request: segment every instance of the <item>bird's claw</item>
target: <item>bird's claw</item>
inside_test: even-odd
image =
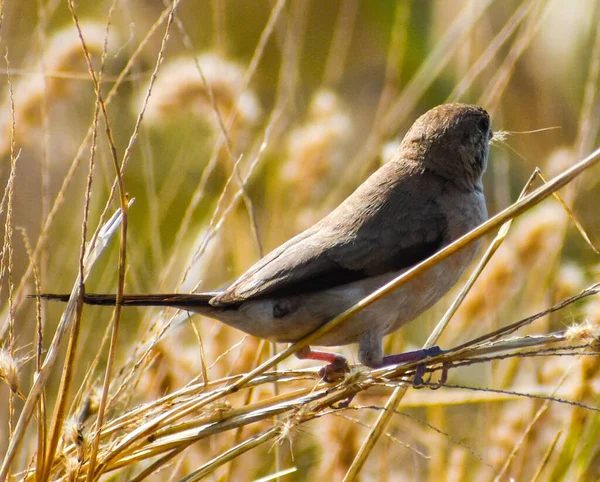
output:
[[[443,385],[447,382],[448,374],[449,369],[451,365],[449,362],[443,362],[442,367],[442,373],[439,381],[436,385],[432,385],[431,382],[432,373],[431,372],[426,382],[423,378],[426,370],[426,365],[423,363],[416,367],[414,376],[412,384],[414,389],[421,389],[426,385],[430,386],[430,389],[435,390],[439,389]]]
[[[349,395],[346,399],[345,399],[341,401],[336,404],[332,404],[331,407],[335,409],[343,409],[349,407],[351,402],[352,402],[356,395],[356,393]]]
[[[416,367],[415,372],[412,383],[414,389],[420,389],[424,387],[425,383],[423,379],[423,375],[424,375],[426,370],[426,366],[423,362]]]

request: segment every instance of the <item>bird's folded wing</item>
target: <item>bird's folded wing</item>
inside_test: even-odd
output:
[[[367,221],[362,224],[355,219],[344,219],[343,215],[338,223],[322,222],[293,238],[261,259],[224,292],[212,300],[211,305],[222,306],[239,303],[252,298],[286,296],[331,288],[365,278],[410,267],[425,259],[442,247],[446,233],[446,218],[435,202],[425,202],[417,209],[408,209],[404,206],[383,206],[378,213],[366,217]],[[381,221],[380,216],[396,216],[400,219]],[[345,231],[343,236],[339,236],[339,230]]]

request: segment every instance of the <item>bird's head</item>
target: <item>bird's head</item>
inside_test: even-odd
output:
[[[487,166],[489,151],[489,143],[493,135],[489,114],[482,108],[474,105],[453,103],[440,105],[430,110],[417,119],[404,138],[399,150],[403,158],[417,163],[420,169],[432,172],[466,189],[481,188],[481,178]]]

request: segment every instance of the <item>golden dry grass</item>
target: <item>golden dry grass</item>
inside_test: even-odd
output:
[[[598,167],[600,40],[600,1],[571,3],[548,0],[394,2],[281,0],[248,2],[237,0],[141,2],[6,1],[1,3],[0,39],[4,55],[0,133],[2,196],[0,399],[0,480],[37,480],[295,480],[597,480],[600,476],[598,397],[600,377],[595,345],[600,321],[597,247],[600,243]],[[170,310],[83,308],[74,300],[66,307],[24,298],[35,291],[77,292],[82,279],[88,292],[142,292],[212,290],[231,280],[263,254],[324,215],[383,161],[382,157],[420,113],[446,100],[479,103],[489,111],[498,134],[485,182],[490,213],[502,213],[478,232],[495,250],[438,341],[448,352],[430,361],[424,389],[413,389],[414,365],[373,370],[358,366],[335,384],[319,381],[317,366],[286,356],[294,350],[248,337],[217,322]],[[434,327],[462,289],[458,287],[418,321],[385,340],[388,353],[438,342]],[[568,181],[555,198],[556,183],[516,202],[537,166],[546,178]],[[125,213],[110,232],[98,230],[118,210]],[[353,347],[338,350],[353,361]],[[594,151],[576,173],[569,170]],[[544,184],[535,176],[528,192]],[[445,367],[449,380],[439,385]]]

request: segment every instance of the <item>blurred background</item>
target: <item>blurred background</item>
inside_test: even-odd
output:
[[[168,2],[132,0],[125,2],[77,2],[75,12],[100,85],[119,164],[124,161],[124,189],[135,202],[129,212],[125,292],[188,292],[215,289],[230,281],[274,247],[322,218],[390,156],[416,117],[437,104],[456,101],[482,105],[491,114],[493,131],[505,131],[504,139],[494,144],[484,186],[491,215],[513,203],[537,166],[548,180],[566,169],[598,146],[600,45],[600,3],[596,0],[439,0],[435,1],[181,0],[170,24]],[[70,292],[77,276],[88,178],[92,172],[87,240],[107,208],[110,215],[119,207],[118,196],[111,198],[115,170],[102,114],[94,131],[96,96],[68,2],[52,0],[8,0],[1,5],[0,180],[6,188],[0,209],[3,243],[1,259],[2,346],[16,364],[20,390],[27,394],[35,369],[36,305],[24,295],[33,293],[35,275],[43,292]],[[597,480],[600,475],[596,412],[552,403],[533,427],[528,427],[544,402],[449,388],[411,393],[390,427],[363,471],[364,480],[490,480],[499,474],[533,480]],[[600,266],[595,251],[585,242],[559,203],[552,197],[520,217],[443,336],[440,344],[446,348],[537,312],[597,281]],[[159,330],[176,315],[158,309],[124,309],[118,348],[115,389],[132,372],[136,381],[111,409],[125,410],[181,387],[200,374],[199,342],[190,324],[163,336]],[[598,364],[590,356],[497,362],[449,373],[452,384],[547,393],[593,405],[599,393]],[[299,471],[281,480],[341,479],[378,413],[364,409],[346,418],[329,416],[303,426],[278,453],[284,466],[295,465]],[[195,318],[212,379],[245,371],[268,357],[271,347],[212,320]],[[106,353],[105,335],[113,311],[107,308],[85,308],[75,369],[72,413],[80,394],[99,386]],[[600,245],[598,168],[592,169],[560,192],[595,246]],[[421,345],[451,302],[452,293],[417,321],[386,340],[389,354]],[[266,446],[249,453],[215,475],[215,480],[251,480],[275,471],[274,453]],[[583,322],[595,324],[600,320],[600,304],[593,298],[536,322],[528,331],[542,333]],[[119,243],[117,235],[94,268],[85,289],[89,292],[115,292],[117,283]],[[226,449],[233,441],[225,436],[187,449],[174,471],[180,475]],[[9,404],[10,368],[0,369],[6,383],[0,385],[0,454],[4,449],[22,403]],[[46,348],[63,311],[59,304],[43,304],[41,315]],[[366,392],[354,403],[383,406],[387,393]],[[35,433],[23,443],[20,469],[26,467],[35,450]],[[56,369],[47,387],[48,404],[53,404],[62,370]],[[161,337],[140,365],[140,346]],[[355,346],[338,350],[355,361]],[[290,358],[284,367],[313,366]]]

